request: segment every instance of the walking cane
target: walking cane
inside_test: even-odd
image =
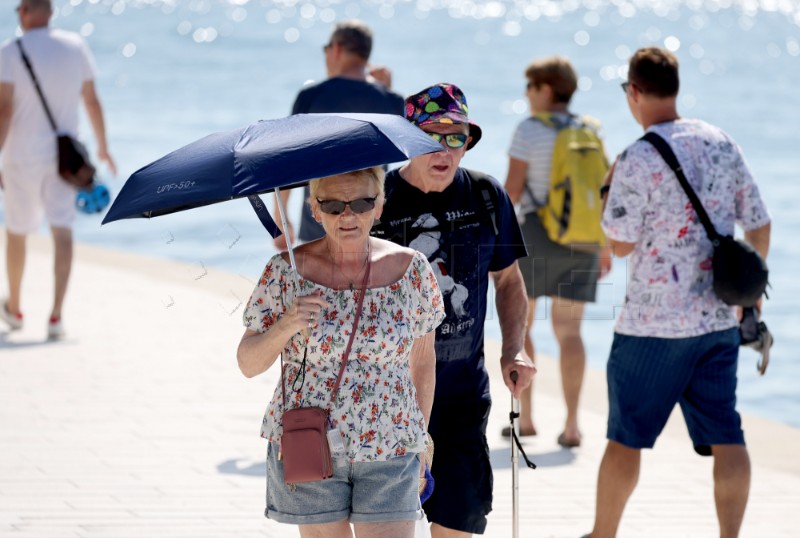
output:
[[[521,446],[516,429],[516,420],[519,416],[519,400],[515,399],[512,392],[511,399],[510,423],[512,442],[511,452],[512,474],[512,538],[519,538],[519,472],[518,465],[520,452],[521,453],[528,467],[532,469],[537,467],[527,456]],[[516,383],[518,379],[518,374],[515,370],[510,373],[510,380]]]
[[[512,441],[511,448],[512,482],[512,538],[519,538],[519,523],[518,516],[519,500],[518,496],[519,492],[519,473],[518,464],[519,454],[517,444]],[[511,404],[510,425],[512,437],[516,437],[516,418],[519,417],[519,400],[515,399],[512,391],[511,398]],[[518,378],[518,374],[515,370],[510,373],[510,378],[515,384]]]

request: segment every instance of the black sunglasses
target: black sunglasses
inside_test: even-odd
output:
[[[461,133],[444,134],[432,132],[426,133],[437,142],[440,142],[444,139],[446,145],[450,148],[456,149],[462,147],[467,143],[468,135]]]
[[[320,207],[321,211],[327,214],[336,215],[342,214],[348,205],[354,214],[361,214],[371,210],[375,207],[376,197],[365,197],[346,202],[338,200],[324,200],[316,199]]]
[[[632,84],[628,81],[621,83],[621,87],[623,91],[623,92],[627,94],[628,90],[628,87]]]

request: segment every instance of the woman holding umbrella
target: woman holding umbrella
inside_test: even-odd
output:
[[[368,235],[383,206],[383,170],[378,167],[312,181],[310,185],[311,212],[327,233],[319,240],[300,246],[295,252],[299,289],[293,285],[293,270],[286,252],[271,258],[243,313],[246,329],[238,349],[239,367],[248,378],[266,371],[281,357],[283,374],[263,419],[261,435],[268,440],[266,516],[277,521],[299,525],[301,537],[352,537],[351,522],[356,536],[413,537],[415,520],[422,518],[418,489],[435,380],[434,330],[444,318],[441,293],[426,258],[417,252]],[[303,407],[317,407],[327,411],[326,429],[333,460],[332,477],[322,480],[294,483],[284,473],[289,455],[281,452],[284,412]]]

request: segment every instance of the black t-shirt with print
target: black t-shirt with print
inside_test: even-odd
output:
[[[396,169],[386,175],[387,199],[379,223],[373,229],[373,235],[416,249],[426,255],[435,273],[444,298],[446,318],[436,331],[437,376],[435,398],[436,402],[490,400],[488,377],[484,364],[484,324],[488,308],[489,272],[504,269],[527,253],[511,202],[503,188],[495,179],[476,173],[486,179],[478,180],[463,168],[458,168],[453,183],[442,192],[424,193],[404,180]]]

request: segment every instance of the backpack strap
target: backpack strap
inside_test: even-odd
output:
[[[484,208],[493,228],[494,235],[499,236],[499,230],[497,222],[497,214],[498,200],[497,193],[492,184],[489,175],[484,173],[468,169],[463,169],[469,181],[475,182],[479,189],[481,194],[481,199]]]

